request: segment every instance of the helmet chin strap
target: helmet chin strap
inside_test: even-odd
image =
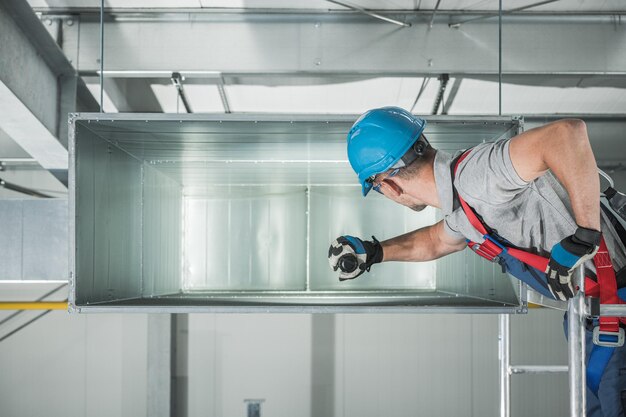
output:
[[[423,133],[418,139],[401,158],[392,168],[402,168],[407,166],[414,162],[417,159],[423,157],[427,148],[429,143]]]

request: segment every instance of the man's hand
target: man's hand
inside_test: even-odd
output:
[[[586,261],[593,258],[599,247],[601,236],[601,232],[596,230],[578,227],[574,235],[567,237],[553,247],[546,273],[549,288],[555,298],[564,301],[574,296],[575,290],[574,285],[571,280],[571,275],[574,269],[582,264]]]
[[[383,252],[382,247],[378,240],[372,236],[373,241],[364,241],[358,238],[346,235],[338,238],[332,242],[329,248],[328,255],[329,264],[334,271],[340,270],[339,279],[341,281],[355,278],[369,270],[373,264],[382,262],[383,256]]]

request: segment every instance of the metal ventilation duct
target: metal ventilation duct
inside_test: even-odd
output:
[[[313,311],[330,312],[395,310],[469,312],[514,312],[524,308],[519,285],[490,264],[472,254],[463,252],[436,262],[383,264],[357,280],[340,283],[328,266],[326,255],[330,240],[345,233],[386,238],[435,222],[440,214],[430,208],[418,214],[377,196],[364,200],[345,154],[345,135],[356,116],[197,115],[81,114],[71,117],[70,160],[70,244],[71,308],[75,311]],[[485,141],[516,135],[522,126],[520,120],[502,117],[475,118],[431,117],[426,132],[434,146],[451,152]]]

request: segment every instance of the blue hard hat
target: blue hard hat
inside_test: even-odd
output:
[[[349,162],[356,173],[361,184],[363,196],[366,196],[372,187],[371,182],[366,181],[372,176],[386,171],[394,167],[420,137],[426,125],[426,121],[399,107],[384,107],[367,111],[354,123],[347,136],[347,150]]]

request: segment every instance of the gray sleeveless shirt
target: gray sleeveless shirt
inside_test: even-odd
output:
[[[564,238],[574,233],[577,227],[567,191],[550,171],[531,182],[525,182],[517,173],[512,164],[509,153],[509,139],[496,142],[479,144],[459,165],[454,181],[454,186],[459,194],[482,218],[485,223],[499,235],[518,247],[543,256],[548,257],[553,246]],[[466,238],[479,243],[484,240],[469,222],[462,209],[453,207],[453,194],[451,170],[452,160],[462,152],[459,152],[453,156],[438,150],[434,163],[434,175],[444,219],[444,228],[449,235],[458,238]],[[626,264],[626,250],[606,216],[602,213],[601,228],[616,270],[623,268]],[[595,269],[590,264],[588,268]]]

